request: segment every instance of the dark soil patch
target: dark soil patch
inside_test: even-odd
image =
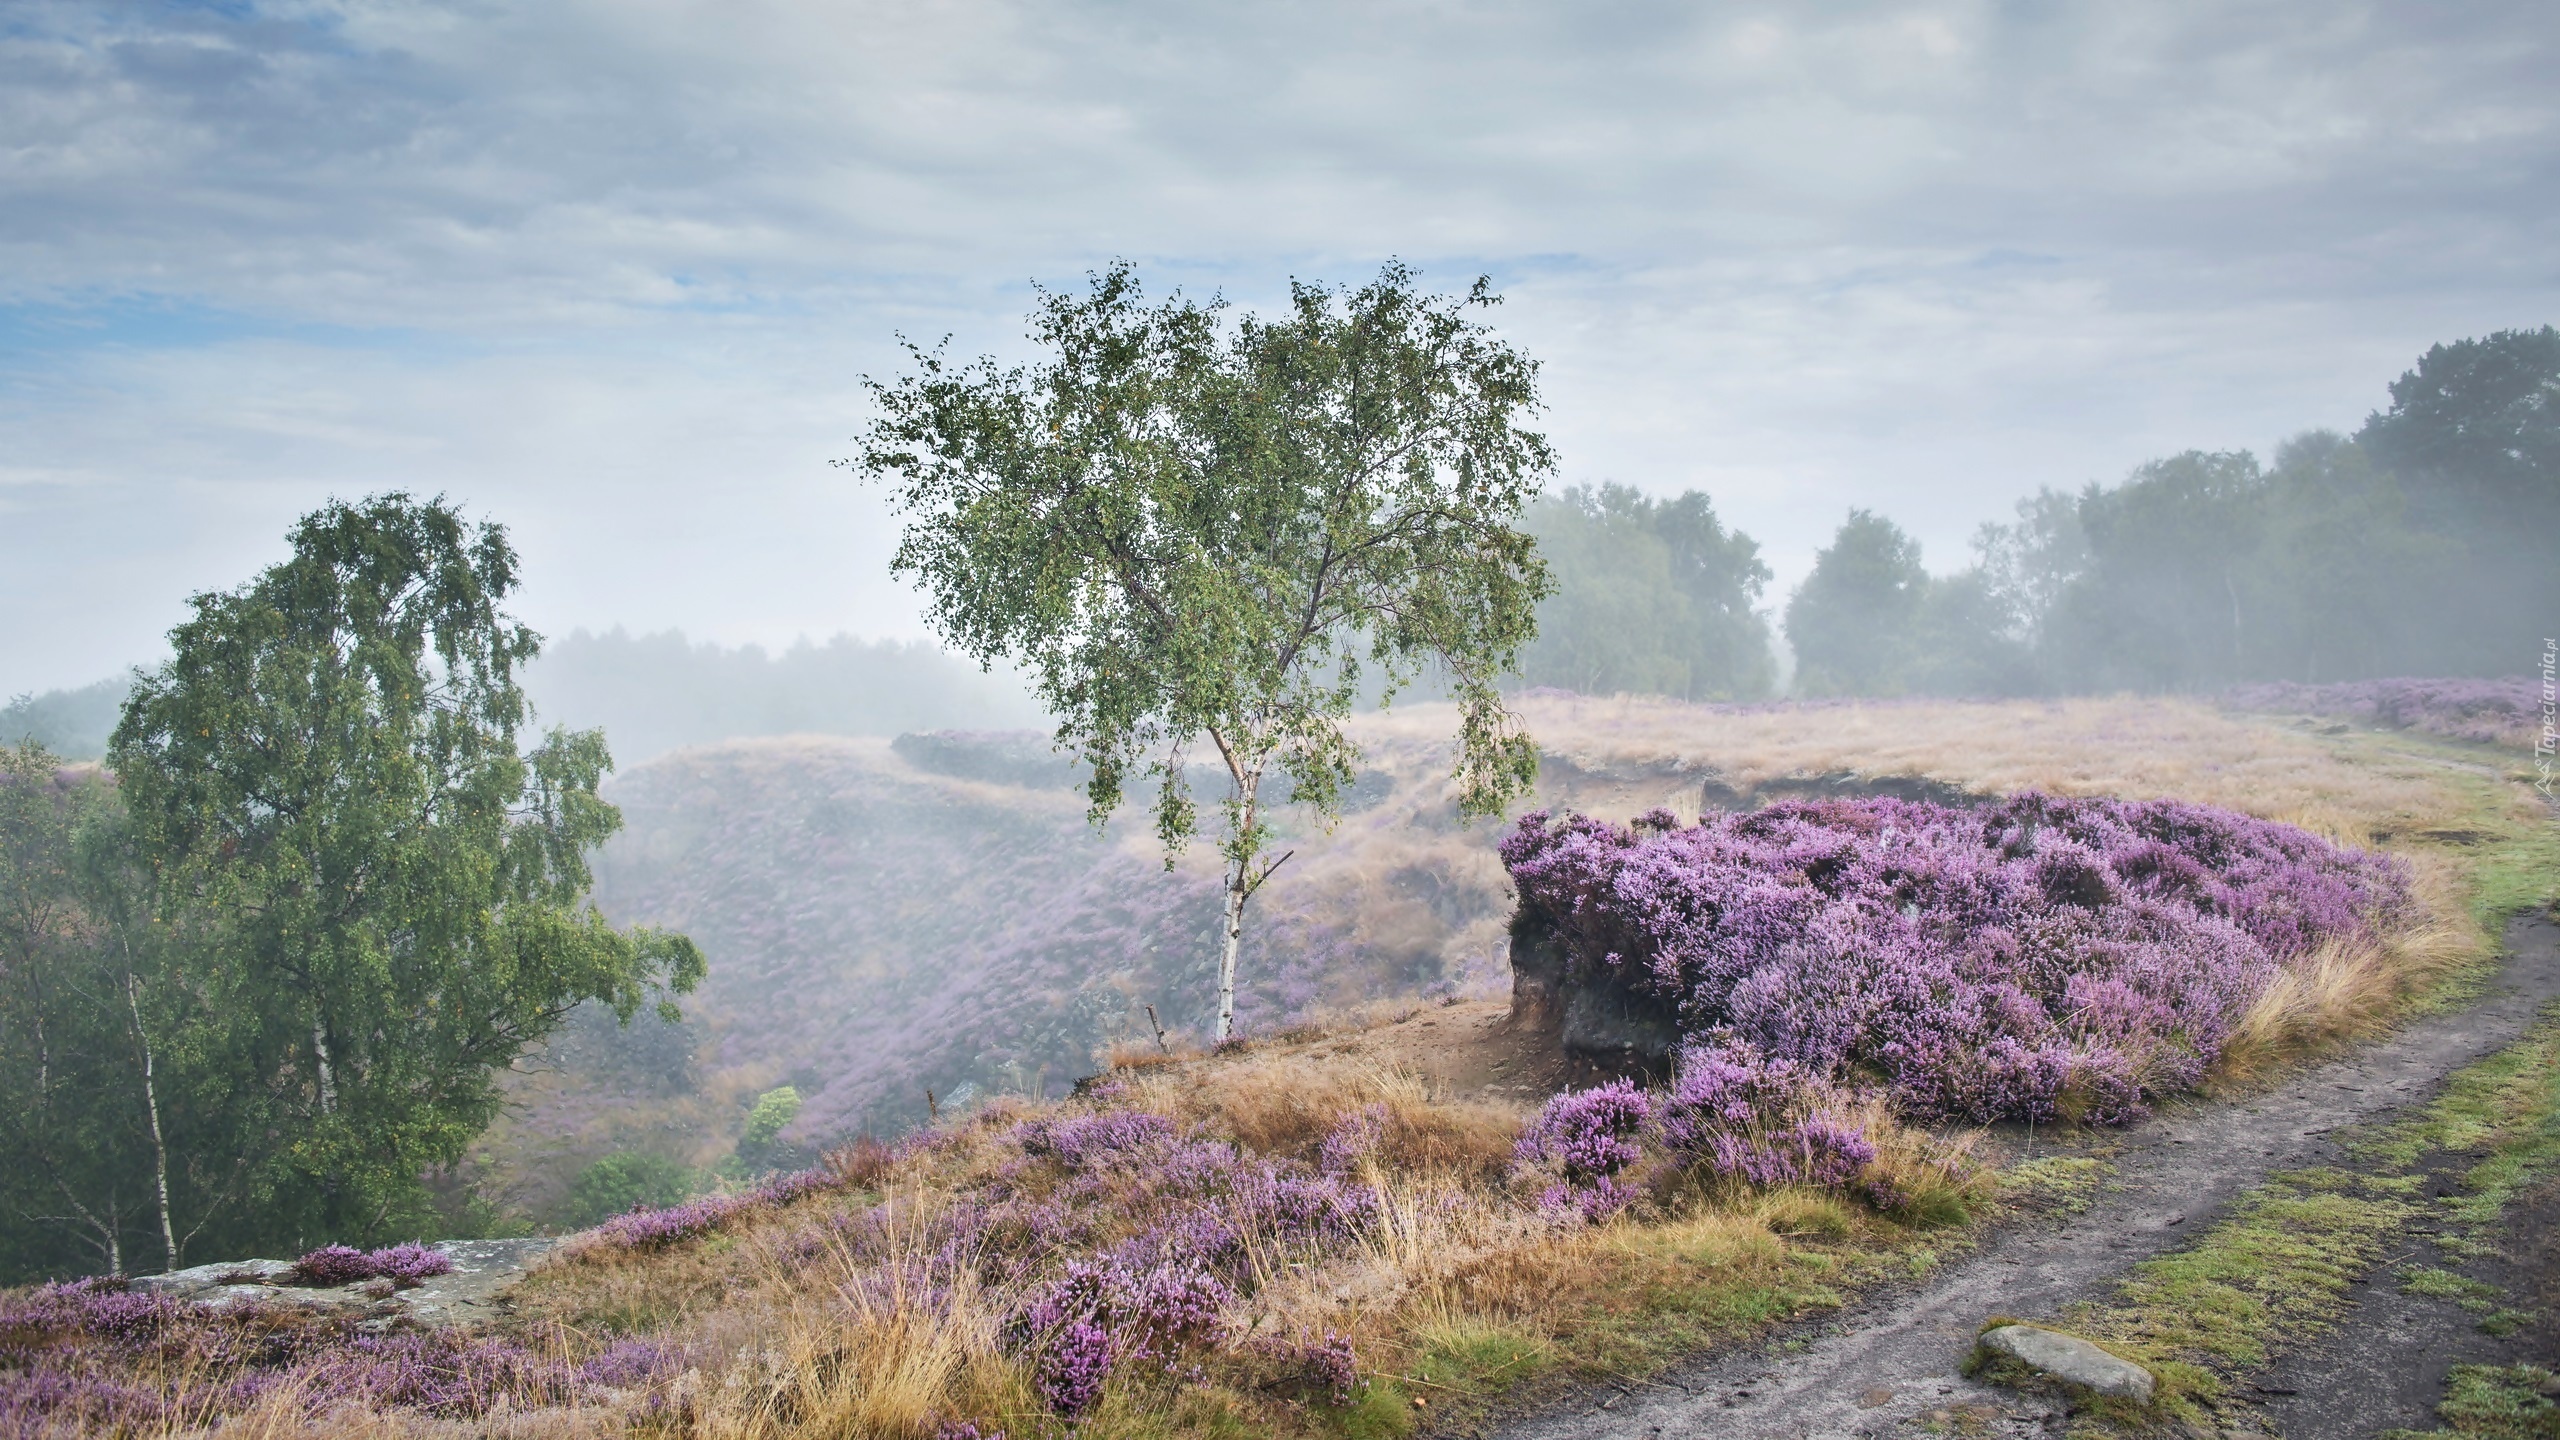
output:
[[[2560,1195],[2560,1177],[2531,1190],[2511,1206],[2497,1236],[2498,1254],[2476,1258],[2449,1252],[2433,1236],[2413,1234],[2397,1256],[2354,1288],[2351,1315],[2314,1348],[2280,1359],[2259,1383],[2269,1392],[2263,1400],[2281,1433],[2293,1440],[2374,1435],[2391,1429],[2430,1430],[2438,1427],[2436,1412],[2456,1364],[2560,1366]],[[2483,1288],[2470,1297],[2456,1296],[2444,1281],[2419,1281],[2430,1293],[2413,1293],[2406,1277],[2413,1268],[2461,1278]],[[2429,1194],[2445,1193],[2461,1161],[2429,1168]],[[2510,1312],[2504,1335],[2489,1333],[2483,1309]]]

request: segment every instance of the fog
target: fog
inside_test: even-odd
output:
[[[149,758],[97,775],[124,696],[196,598],[282,562],[297,514],[398,489],[503,528],[520,561],[506,606],[546,639],[522,676],[538,726],[603,731],[617,775],[580,739],[545,760],[595,863],[546,898],[582,936],[592,912],[708,969],[680,1019],[612,1023],[594,986],[537,996],[467,1071],[490,1094],[397,1182],[416,1232],[527,1231],[753,1178],[831,1143],[923,1125],[966,1096],[1058,1093],[1116,1046],[1214,1033],[1223,878],[1211,842],[1168,857],[1134,814],[1097,828],[1025,677],[944,653],[892,561],[900,529],[882,488],[843,468],[909,341],[1024,362],[1029,306],[1124,258],[1148,287],[1269,314],[1295,279],[1356,284],[1403,260],[1443,295],[1490,278],[1492,331],[1534,361],[1557,474],[1521,515],[1555,584],[1505,686],[1544,749],[1536,804],[1611,816],[1770,794],[1872,794],[1878,773],[1947,787],[2069,787],[2078,759],[2140,732],[2143,795],[2267,769],[2307,782],[2383,729],[2466,750],[2441,770],[2485,776],[2551,738],[2543,685],[2560,619],[2560,35],[2545,5],[2192,3],[2070,10],[1936,0],[1735,13],[1676,5],[946,5],[461,5],[285,0],[194,6],[35,0],[0,27],[0,742],[10,746],[14,873],[85,920],[20,924],[21,952],[121,980],[12,999],[90,1025],[87,1059],[111,1079],[149,1001],[114,930],[147,880],[110,845]],[[1265,791],[1286,870],[1254,904],[1238,1015],[1260,1034],[1373,1005],[1504,997],[1513,899],[1490,823],[1454,803],[1449,711],[1369,710],[1339,826]],[[307,1042],[319,1116],[335,1105],[322,999],[196,1007],[258,911],[170,891],[168,1014],[231,1029],[238,1074],[290,1074]],[[123,1185],[146,1135],[124,1091],[99,1081],[100,1195]],[[90,1241],[0,1234],[0,1278],[62,1272]],[[211,1110],[173,1121],[205,1153],[288,1125]],[[2413,772],[2360,778],[2358,822],[2398,814]],[[115,1257],[144,1209],[110,1209],[96,1236]],[[1985,727],[2044,732],[1976,767]],[[215,1078],[188,1091],[214,1107],[254,1088]],[[48,1085],[52,1052],[0,1050]]]
[[[864,422],[856,376],[896,364],[895,333],[1017,355],[1028,290],[1126,255],[1152,280],[1267,305],[1291,275],[1357,280],[1399,254],[1447,289],[1492,274],[1505,333],[1540,359],[1565,481],[1704,495],[1762,550],[1773,616],[1853,507],[1896,518],[1940,576],[1966,568],[1973,529],[2047,487],[2071,493],[2188,449],[2260,456],[2305,429],[2354,433],[2428,344],[2549,322],[2556,307],[2554,35],[2541,5],[2190,4],[2057,12],[1965,3],[1821,6],[1759,15],[1671,7],[1034,7],[989,0],[943,7],[249,4],[186,8],[65,2],[17,4],[0,49],[0,587],[0,696],[79,686],[153,657],[191,590],[234,584],[278,557],[289,521],[324,497],[406,486],[508,524],[527,557],[526,619],[555,636],[618,626],[782,653],[804,637],[920,638],[915,599],[885,571],[893,530],[877,493],[828,468]]]

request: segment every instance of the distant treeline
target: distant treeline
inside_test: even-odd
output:
[[[1655,500],[1627,486],[1574,487],[1535,502],[1525,518],[1557,583],[1522,659],[1521,682],[1591,693],[1655,693],[1700,700],[1760,700],[1777,690],[1776,630],[1797,658],[1792,693],[1807,695],[2023,695],[2125,690],[2199,692],[2258,682],[2326,683],[2392,675],[2502,675],[2531,669],[2560,613],[2560,332],[2548,326],[2434,347],[2390,388],[2391,403],[2351,436],[2313,430],[2281,444],[2269,465],[2247,451],[2189,452],[2146,463],[2112,486],[2039,490],[2007,522],[1982,525],[1964,569],[1932,576],[1909,534],[1884,515],[1853,510],[1779,614],[1763,604],[1771,576],[1752,537],[1724,526],[1704,493]],[[616,630],[555,640],[527,676],[543,722],[605,728],[619,763],[735,736],[1047,727],[1043,715],[1012,676],[984,674],[928,643],[838,638],[776,652]],[[0,710],[0,744],[32,739],[71,759],[100,756],[126,680],[18,699]]]
[[[882,735],[942,729],[1046,728],[1042,712],[1019,683],[1006,674],[989,674],[929,643],[835,637],[822,645],[803,642],[780,652],[689,641],[679,631],[633,636],[618,627],[601,635],[579,630],[549,644],[529,670],[527,686],[545,723],[605,730],[617,761],[627,765],[679,748],[735,737],[800,733]]]
[[[2330,682],[2390,675],[2499,675],[2530,669],[2560,610],[2560,331],[2548,326],[2434,347],[2390,388],[2392,402],[2350,437],[2316,430],[2282,443],[2269,466],[2247,452],[2188,452],[2142,465],[2118,485],[2041,491],[1976,535],[1972,564],[1952,575],[1930,575],[1914,540],[1885,516],[1853,510],[1783,609],[1783,630],[1798,662],[1792,691],[1804,695],[2021,695],[2123,690],[2197,692],[2262,681]],[[1529,517],[1558,584],[1524,664],[1525,680],[1589,693],[1658,692],[1695,698],[1754,699],[1771,690],[1770,629],[1757,603],[1768,577],[1750,537],[1720,527],[1702,494],[1657,503],[1616,486],[1542,500]]]
[[[1046,728],[1042,714],[1020,685],[1007,675],[990,675],[928,643],[837,637],[821,645],[803,642],[781,652],[690,641],[678,630],[635,636],[618,627],[601,635],[579,629],[549,644],[528,670],[526,683],[541,725],[604,729],[617,764],[627,767],[668,751],[733,737],[798,733],[877,735],[944,729]],[[31,741],[66,759],[100,758],[130,682],[122,677],[75,689],[21,697],[0,710],[0,745]]]
[[[101,759],[131,682],[128,676],[107,678],[79,688],[19,696],[0,708],[0,745],[36,744],[70,761]]]

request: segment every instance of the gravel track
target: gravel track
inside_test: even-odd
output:
[[[1676,1368],[1648,1385],[1592,1388],[1496,1429],[1502,1440],[1594,1440],[1598,1437],[1782,1437],[1787,1440],[1904,1434],[1935,1411],[1965,1409],[1968,1436],[2025,1436],[2060,1428],[2061,1409],[2049,1399],[1973,1384],[1956,1373],[1985,1317],[2051,1317],[2075,1302],[2101,1298],[2130,1265],[2177,1248],[2210,1224],[2233,1199],[2273,1171],[2345,1163],[2332,1132],[2430,1098],[2448,1074],[2518,1038],[2544,1004],[2560,996],[2560,924],[2536,915],[2510,924],[2502,968],[2476,1004],[2426,1020],[2258,1095],[2231,1102],[2181,1105],[2122,1135],[2111,1182],[2084,1214],[2019,1223],[1916,1287],[1868,1299],[1830,1318],[1826,1327]],[[2424,1421],[2391,1406],[2293,1406],[2284,1428],[2289,1440],[2343,1440]],[[2360,1311],[2303,1354],[2348,1357],[2411,1343],[2406,1333],[2369,1333]],[[2330,1371],[2391,1376],[2390,1365],[2346,1363]],[[2409,1317],[2373,1314],[2374,1332],[2396,1331]]]

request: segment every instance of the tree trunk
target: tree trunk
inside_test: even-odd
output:
[[[316,1070],[320,1111],[324,1116],[335,1113],[336,1091],[323,1022],[316,1014],[312,1024],[312,1038],[315,1048]]]
[[[1229,867],[1223,913],[1223,944],[1220,971],[1215,1039],[1221,1044],[1231,1037],[1234,1003],[1234,980],[1238,959],[1247,877],[1243,860],[1239,859]]]
[[[141,1052],[143,1085],[154,1148],[156,1199],[166,1258],[166,1269],[173,1272],[180,1268],[179,1250],[174,1234],[169,1194],[167,1151],[157,1102],[153,1054],[139,1013],[137,980],[128,970],[127,988],[135,1035]]]
[[[2235,684],[2247,678],[2243,655],[2241,606],[2230,564],[2226,560],[2223,575],[2231,609],[2231,629],[2234,669],[2232,673]]]
[[[1223,915],[1224,930],[1219,985],[1215,1040],[1220,1044],[1231,1038],[1234,1003],[1234,981],[1239,952],[1243,910],[1252,886],[1251,865],[1255,857],[1251,850],[1240,845],[1232,858],[1227,876]],[[1253,833],[1259,776],[1258,771],[1238,775],[1241,804],[1237,813],[1241,835]]]

